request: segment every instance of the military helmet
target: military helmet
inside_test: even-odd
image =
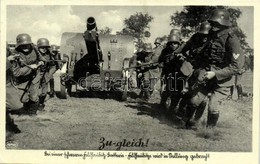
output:
[[[38,49],[40,47],[50,47],[49,42],[49,40],[45,38],[40,38],[39,40],[38,38],[37,45]]]
[[[199,33],[204,34],[208,34],[210,29],[211,29],[211,26],[209,22],[207,21],[203,22],[202,22],[199,28],[198,34]]]
[[[51,51],[54,52],[58,52],[58,46],[56,45],[51,45]]]
[[[181,33],[179,29],[173,29],[170,31],[170,35],[180,35]]]
[[[17,48],[21,45],[23,45],[32,44],[31,37],[29,34],[23,33],[18,35],[17,34],[16,41],[16,48]]]
[[[180,44],[181,41],[179,35],[175,34],[170,34],[168,38],[168,42],[166,43],[175,42],[176,42]]]
[[[159,37],[155,39],[154,44],[161,44],[162,42],[160,38]]]
[[[231,26],[230,17],[230,16],[229,12],[225,9],[217,9],[213,10],[212,14],[209,19],[208,21],[211,23],[212,22],[216,22],[223,26]]]
[[[148,53],[153,52],[152,44],[150,43],[146,43],[145,42],[143,51]]]

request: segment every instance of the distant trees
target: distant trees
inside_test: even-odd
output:
[[[130,35],[137,39],[137,44],[135,44],[139,47],[142,47],[144,40],[145,37],[150,37],[150,31],[149,33],[150,24],[153,20],[154,18],[147,13],[137,12],[124,20],[124,24],[125,28],[124,28],[117,34],[125,34]]]

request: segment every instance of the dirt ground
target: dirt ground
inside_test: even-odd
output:
[[[226,152],[248,152],[252,151],[252,98],[244,97],[244,102],[235,102],[236,94],[233,101],[225,101],[221,107],[220,118],[216,129],[206,129],[205,126],[207,111],[205,111],[201,123],[201,127],[197,130],[188,130],[183,127],[183,122],[166,115],[160,107],[159,103],[160,99],[159,92],[156,91],[152,97],[151,103],[143,104],[132,101],[121,102],[114,98],[96,97],[98,96],[81,98],[75,97],[70,97],[67,99],[51,98],[47,98],[45,112],[40,112],[36,117],[11,115],[22,132],[19,134],[7,134],[7,141],[12,141],[16,143],[15,149],[68,150],[98,150],[102,145],[101,140],[110,141],[116,144],[104,146],[104,150],[115,150],[120,148],[120,150],[153,151],[203,151]],[[253,92],[253,74],[250,72],[245,72],[243,79],[244,92]],[[144,146],[119,146],[118,142],[135,142],[140,141],[144,142]],[[57,74],[55,82],[56,91],[59,91],[59,79]]]

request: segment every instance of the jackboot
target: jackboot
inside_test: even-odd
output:
[[[240,84],[236,86],[237,90],[238,97],[238,101],[242,101],[243,99],[243,92],[242,85]]]
[[[214,128],[216,125],[219,117],[219,113],[215,114],[210,114],[209,112],[208,117],[207,124],[207,128]]]
[[[193,128],[195,124],[194,120],[192,118],[196,110],[196,107],[193,106],[189,104],[187,107],[186,112],[186,120],[187,118],[185,126],[187,129],[193,129]]]
[[[44,104],[46,96],[39,96],[39,106],[38,110],[41,111],[43,111],[45,106],[45,104]]]
[[[21,133],[20,129],[18,127],[14,122],[12,118],[10,116],[8,112],[6,114],[6,130],[13,133],[18,134],[16,133]]]
[[[55,93],[54,88],[54,79],[52,79],[54,78],[50,79],[49,83],[50,81],[50,97],[54,97]]]
[[[230,89],[230,95],[228,95],[226,99],[228,100],[232,100],[233,93],[234,89],[234,86],[231,86]]]
[[[194,121],[198,122],[202,116],[206,107],[207,103],[206,101],[203,101],[197,108],[195,112],[194,119]]]
[[[30,100],[29,103],[29,105],[28,114],[32,116],[33,115],[37,115],[37,110],[39,109],[39,105],[38,102],[35,102]]]

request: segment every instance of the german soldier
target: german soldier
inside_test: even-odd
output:
[[[174,52],[179,51],[180,45],[180,37],[178,33],[176,34],[170,34],[168,38],[168,41],[165,48],[163,49],[158,61],[160,63],[159,66],[163,68],[162,69],[161,78],[162,78],[161,87],[162,92],[161,93],[161,102],[159,102],[167,108],[165,109],[169,108],[165,105],[167,105],[167,100],[170,96],[174,100],[171,100],[171,106],[175,107],[177,105],[180,98],[183,85],[183,81],[179,80],[177,82],[176,75],[178,75],[178,77],[182,77],[182,72],[181,74],[180,69],[182,66],[183,62],[180,61],[181,57]],[[175,82],[171,81],[175,79]],[[174,93],[173,97],[171,95]],[[165,87],[163,86],[165,83]]]
[[[192,86],[199,80],[199,72],[201,72],[208,64],[208,62],[203,54],[203,50],[204,52],[206,47],[209,41],[209,37],[208,33],[211,28],[210,23],[206,21],[201,23],[199,29],[199,31],[192,36],[185,44],[181,50],[182,53],[186,56],[188,60],[190,60],[192,65],[194,69],[192,76],[190,76],[188,82],[189,86]],[[190,87],[189,92],[184,95],[182,100],[178,111],[177,116],[183,116],[185,112],[183,110],[185,105],[188,104],[186,110],[186,128],[197,128],[196,126],[202,116],[206,106],[207,101],[207,97],[203,100],[199,106],[193,106],[193,104],[188,103],[190,96],[194,96],[193,95],[194,90]],[[192,119],[194,113],[195,111],[195,114],[194,119]]]
[[[58,52],[58,47],[55,45],[51,45],[51,49],[53,56],[51,57],[55,60],[61,60],[60,55]],[[54,86],[54,80],[53,76],[52,76],[49,83],[50,83],[50,97],[54,97],[55,93]],[[56,61],[52,61],[48,64],[50,64],[50,66],[55,66],[57,71],[59,68],[60,70],[61,64],[61,63]]]
[[[40,84],[41,86],[39,98],[39,109],[42,110],[43,110],[45,106],[44,102],[45,102],[46,95],[47,97],[48,85],[49,81],[53,78],[53,75],[57,69],[57,65],[54,60],[54,56],[50,51],[50,47],[48,39],[44,38],[40,38],[37,42],[37,46],[40,53],[45,59],[47,62],[43,65],[40,68],[41,79]]]
[[[140,98],[147,102],[148,101],[149,101],[151,93],[153,89],[153,88],[151,85],[151,73],[149,70],[153,67],[145,66],[141,66],[147,64],[152,63],[151,59],[153,54],[153,51],[152,46],[150,43],[146,43],[145,45],[144,43],[144,48],[142,52],[138,54],[137,59],[136,57],[137,62],[137,66],[139,66],[140,67],[138,71],[137,72],[138,75],[137,76],[140,80],[141,78],[141,87],[140,85],[141,91],[139,95]]]
[[[217,9],[213,11],[209,21],[212,27],[209,33],[210,37],[210,41],[207,49],[203,50],[209,55],[207,56],[208,62],[208,67],[199,72],[198,81],[202,81],[206,82],[206,86],[202,87],[199,87],[199,91],[191,98],[190,103],[195,106],[199,106],[206,96],[210,93],[211,95],[209,99],[208,110],[207,128],[216,126],[219,116],[219,111],[218,107],[226,97],[229,91],[229,87],[233,85],[232,77],[240,72],[243,66],[244,58],[238,39],[233,33],[229,27],[231,26],[230,17],[228,11],[224,9]]]
[[[32,43],[30,35],[23,33],[24,34],[19,34],[16,38],[16,46],[15,50],[12,55],[11,54],[8,58],[12,65],[11,69],[14,77],[13,83],[16,87],[17,89],[22,90],[23,90],[23,92],[19,98],[17,96],[17,101],[21,101],[22,102],[24,107],[23,110],[19,110],[19,114],[25,114],[34,115],[37,113],[38,107],[38,91],[40,80],[40,74],[39,69],[37,69],[39,66],[44,65],[45,60],[47,59],[43,58],[36,48]]]

